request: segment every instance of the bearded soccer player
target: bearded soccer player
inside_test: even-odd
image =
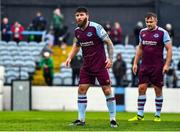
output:
[[[140,38],[140,42],[136,53],[134,62],[133,67],[133,73],[136,74],[137,70],[137,64],[141,57],[142,61],[142,64],[141,64],[138,76],[139,80],[139,85],[138,90],[139,94],[137,102],[138,106],[138,108],[137,115],[133,118],[132,118],[127,121],[140,121],[144,120],[144,106],[146,102],[146,91],[149,84],[150,84],[154,87],[156,97],[155,98],[155,102],[156,110],[155,114],[154,121],[158,122],[161,121],[160,115],[163,102],[163,96],[162,92],[163,82],[163,75],[169,70],[169,66],[172,58],[172,45],[167,31],[162,28],[157,26],[157,17],[155,13],[149,12],[145,17],[145,22],[147,27],[141,30],[139,38]],[[163,59],[163,54],[164,46],[167,52],[165,63]]]
[[[75,37],[77,38],[77,42],[78,43],[74,44],[69,56],[66,61],[66,66],[70,65],[71,60],[79,50],[81,46],[82,50],[83,60],[83,66],[81,67],[80,74],[80,78],[78,92],[78,120],[74,121],[72,124],[78,126],[76,125],[84,126],[85,124],[85,115],[87,103],[87,98],[86,94],[90,86],[95,84],[95,79],[96,77],[98,81],[101,86],[104,93],[106,97],[107,105],[109,111],[110,117],[110,126],[113,127],[118,127],[118,125],[115,118],[116,116],[116,105],[115,98],[111,90],[110,79],[108,71],[108,69],[112,67],[113,51],[113,44],[108,35],[101,25],[97,23],[90,21],[89,20],[89,14],[87,9],[83,7],[79,7],[75,12],[75,16],[76,22],[78,26],[75,30]],[[105,43],[107,45],[108,53],[108,57],[106,58],[104,46]]]

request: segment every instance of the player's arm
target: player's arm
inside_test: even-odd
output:
[[[172,46],[171,41],[168,41],[165,45],[165,46],[167,53],[166,57],[166,61],[163,68],[163,73],[167,72],[169,70],[169,66],[171,62],[172,56]]]
[[[163,67],[163,73],[167,72],[169,70],[169,66],[171,62],[172,56],[172,45],[170,37],[167,31],[164,31],[163,42],[164,42],[167,53],[166,57],[166,61]]]
[[[105,62],[106,64],[105,68],[111,68],[112,67],[113,55],[113,44],[107,33],[102,26],[98,24],[96,27],[97,34],[99,37],[104,43],[105,44],[107,45],[108,57]]]
[[[105,68],[111,68],[112,67],[113,59],[113,55],[114,51],[113,53],[114,49],[113,44],[110,38],[108,37],[107,36],[104,40],[104,43],[107,45],[108,57],[105,62],[106,64]]]
[[[137,48],[136,53],[133,64],[133,73],[136,74],[137,72],[138,65],[137,65],[139,61],[142,56],[142,47],[141,43],[140,43]]]
[[[65,63],[65,64],[67,67],[70,66],[71,61],[73,57],[77,54],[80,48],[79,45],[78,47],[76,43],[74,43],[71,51],[70,52],[70,53]]]

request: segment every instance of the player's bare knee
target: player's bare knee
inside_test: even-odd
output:
[[[105,95],[110,95],[111,93],[111,87],[109,86],[103,86],[102,89],[103,87],[103,91]]]
[[[155,89],[155,93],[157,97],[163,96],[162,95],[162,91],[158,90],[160,91],[156,90]]]
[[[142,95],[146,93],[146,88],[142,87],[139,87],[139,94]]]
[[[87,91],[85,89],[81,88],[78,89],[78,94],[86,94]]]

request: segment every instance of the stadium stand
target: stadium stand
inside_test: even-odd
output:
[[[17,43],[14,41],[4,42],[6,41],[0,41],[0,64],[5,67],[5,84],[11,84],[12,80],[15,79],[29,79],[29,75],[34,73],[35,71],[36,65],[36,61],[38,61],[38,59],[45,44],[39,44],[35,42],[31,42],[29,43],[24,41]]]
[[[38,43],[36,42],[30,42],[22,41],[18,43],[14,41],[9,41],[8,43],[4,41],[0,41],[0,65],[4,66],[5,68],[5,79],[4,83],[7,84],[11,84],[12,80],[15,79],[29,79],[33,74],[33,85],[45,85],[42,75],[42,71],[36,69],[36,64],[40,59],[42,50],[47,45],[43,42]],[[64,63],[71,48],[71,46],[67,46],[67,54],[62,54],[62,50],[57,46],[54,46],[52,50],[53,50],[53,52],[52,56],[55,64],[54,68],[55,72],[54,76],[53,85],[71,85],[72,83],[72,69],[70,68],[66,68],[64,64]],[[129,86],[131,85],[132,75],[132,70],[131,72],[132,65],[131,63],[136,51],[136,48],[132,45],[125,45],[119,44],[114,46],[114,50],[113,61],[115,61],[117,55],[120,51],[122,54],[122,56],[127,65],[127,69],[126,76],[125,80],[127,80]],[[180,59],[180,47],[173,46],[173,61],[175,65],[175,69],[177,80],[177,87],[180,87],[180,72],[179,70],[178,72],[177,65]],[[110,72],[110,76],[112,80],[112,85],[115,85],[115,79],[111,68],[109,71]],[[164,49],[164,55],[166,55],[166,51]]]

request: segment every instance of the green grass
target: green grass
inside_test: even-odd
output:
[[[18,131],[120,131],[173,131],[180,131],[180,114],[168,114],[162,113],[162,122],[153,122],[153,113],[146,113],[145,116],[145,121],[139,122],[128,122],[127,120],[135,115],[135,113],[128,113],[124,112],[120,113],[117,113],[117,120],[119,124],[119,128],[110,128],[109,123],[109,116],[107,112],[87,112],[86,116],[86,125],[85,127],[81,127],[69,126],[69,124],[77,118],[77,112],[61,112],[63,111],[58,112],[54,112],[50,111],[51,112],[41,111],[33,111],[29,112],[0,112],[0,131],[13,131],[11,130]]]

